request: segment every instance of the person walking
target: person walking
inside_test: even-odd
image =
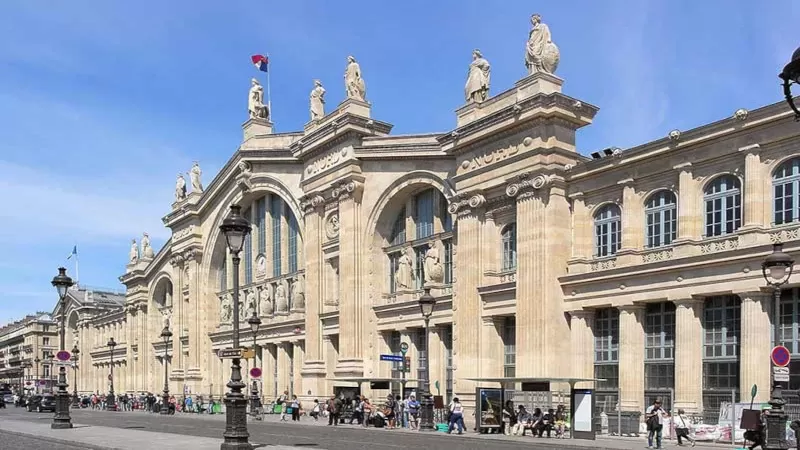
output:
[[[450,419],[448,429],[448,433],[451,434],[455,426],[459,427],[458,428],[458,435],[463,434],[463,429],[465,428],[463,418],[463,407],[460,402],[456,396],[453,400],[449,406],[450,415]]]
[[[678,445],[683,445],[682,440],[683,438],[690,442],[692,447],[696,446],[695,445],[695,440],[689,437],[689,428],[687,425],[684,415],[685,413],[683,409],[678,409],[678,413],[675,419],[676,427],[676,433]]]
[[[648,432],[648,449],[662,449],[662,434],[664,417],[666,413],[662,406],[661,398],[657,398],[651,406],[646,409],[646,421]],[[655,447],[653,446],[655,442]]]
[[[314,399],[314,405],[311,412],[308,414],[317,422],[321,413],[321,406],[318,399]]]
[[[367,397],[363,397],[362,399],[363,427],[368,427],[371,419],[373,410],[373,406]]]
[[[281,413],[280,420],[282,421],[286,421],[286,417],[288,405],[287,404],[289,397],[288,398],[289,393],[287,389],[279,398],[278,397],[277,403],[281,408]]]

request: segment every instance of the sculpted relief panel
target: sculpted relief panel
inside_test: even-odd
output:
[[[353,146],[347,146],[340,149],[337,149],[322,156],[310,162],[306,168],[305,173],[306,177],[311,177],[331,168],[344,161],[352,155]]]

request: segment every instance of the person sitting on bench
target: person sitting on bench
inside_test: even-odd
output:
[[[527,411],[523,405],[519,405],[518,410],[516,423],[513,428],[513,435],[520,435],[520,431],[523,437],[525,434],[525,430],[530,429],[532,424],[530,415]]]

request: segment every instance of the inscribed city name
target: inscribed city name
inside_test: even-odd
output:
[[[461,169],[465,171],[477,169],[505,159],[518,153],[519,150],[517,145],[509,145],[509,147],[497,149],[483,154],[476,155],[470,158],[463,160],[460,165]]]
[[[307,176],[312,176],[317,174],[332,167],[345,160],[348,156],[353,147],[347,146],[322,156],[310,162],[306,169]]]

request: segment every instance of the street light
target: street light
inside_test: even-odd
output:
[[[169,414],[169,396],[168,373],[168,345],[173,335],[169,327],[165,326],[162,330],[160,335],[164,342],[164,384],[162,405],[160,414],[165,415]]]
[[[41,360],[37,355],[34,360],[35,377],[34,382],[34,393],[38,393],[39,389],[39,368],[41,361]]]
[[[262,322],[254,309],[252,316],[247,319],[251,329],[253,338],[253,367],[255,367],[256,361],[256,346],[257,332]],[[254,377],[251,384],[251,393],[250,412],[254,417],[256,414],[256,410],[258,406],[259,395],[257,382]]]
[[[224,440],[221,446],[221,450],[252,450],[250,442],[246,419],[247,401],[242,391],[246,386],[242,380],[240,358],[232,358],[231,377],[227,385],[230,389],[224,400],[226,407],[226,428],[223,434]],[[233,348],[240,350],[239,321],[239,266],[240,262],[239,253],[241,252],[245,237],[251,230],[250,224],[240,213],[241,209],[240,205],[230,205],[230,214],[219,227],[225,238],[232,257],[233,267]]]
[[[433,415],[433,402],[430,391],[429,344],[429,322],[437,300],[430,294],[430,287],[424,286],[424,293],[418,300],[421,313],[424,319],[425,333],[425,344],[426,356],[424,360],[424,366],[425,378],[423,386],[422,399],[420,411],[420,423],[419,427],[420,431],[435,431]]]
[[[71,358],[73,371],[73,391],[72,408],[80,408],[80,400],[78,396],[77,383],[77,376],[78,356],[80,352],[76,344],[73,346]]]
[[[795,120],[800,121],[800,111],[795,104],[791,91],[791,84],[800,84],[800,46],[793,54],[791,60],[784,68],[779,76],[783,81],[783,87],[785,98],[791,109],[795,112]]]
[[[780,329],[780,305],[781,287],[788,282],[793,270],[794,260],[787,254],[782,251],[783,243],[775,243],[773,247],[773,252],[762,262],[762,274],[767,284],[773,288],[774,299],[773,308],[773,322],[774,346],[782,345]],[[786,422],[788,417],[783,408],[785,401],[782,396],[781,383],[775,381],[773,372],[772,388],[771,397],[768,403],[772,406],[766,416],[766,444],[765,449],[789,449],[786,439]]]
[[[109,377],[110,381],[110,387],[109,394],[106,399],[106,411],[117,411],[117,407],[115,399],[114,388],[114,377],[113,372],[114,364],[113,357],[114,349],[117,344],[112,336],[107,344],[110,350],[110,373]]]
[[[70,397],[67,390],[66,367],[61,363],[59,370],[56,398],[55,412],[53,420],[51,424],[51,429],[65,429],[72,428],[71,418],[69,413]],[[66,351],[65,336],[66,300],[68,289],[74,284],[72,279],[66,275],[66,268],[60,267],[58,270],[58,275],[53,278],[51,283],[56,289],[59,297],[60,321],[59,327],[60,341],[59,351]]]

